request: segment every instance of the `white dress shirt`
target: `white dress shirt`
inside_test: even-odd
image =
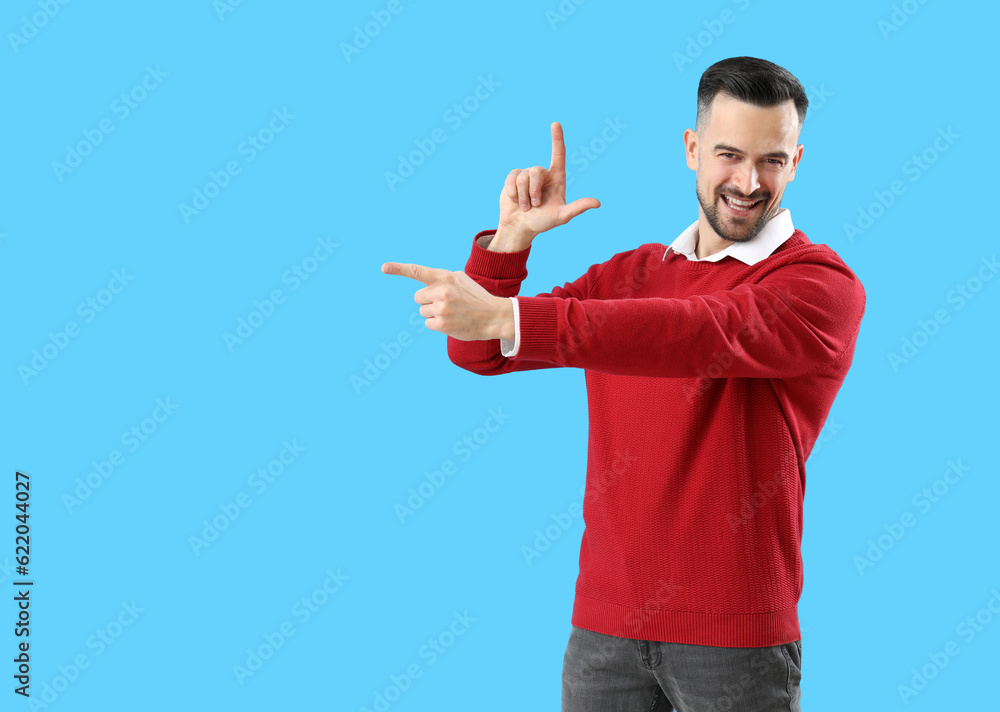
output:
[[[724,249],[700,259],[695,254],[698,238],[698,220],[681,233],[667,248],[662,259],[664,259],[670,250],[683,255],[690,261],[715,262],[728,255],[749,265],[753,265],[769,256],[794,233],[794,228],[790,212],[787,208],[783,208],[773,217],[767,223],[759,234],[748,242],[734,242]],[[515,340],[501,339],[501,354],[506,357],[516,357],[520,344],[519,311],[517,297],[509,297],[513,303],[515,330]]]

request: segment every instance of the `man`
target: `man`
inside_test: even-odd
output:
[[[510,171],[501,195],[499,228],[476,234],[464,273],[389,262],[382,271],[412,277],[427,285],[414,294],[428,328],[446,333],[449,357],[457,365],[483,376],[561,366],[585,368],[590,427],[580,571],[563,671],[563,711],[663,710],[763,712],[800,709],[801,645],[796,606],[804,583],[800,550],[806,461],[850,366],[865,304],[863,285],[830,247],[810,242],[780,205],[786,185],[793,179],[804,149],[798,142],[808,103],[802,85],[785,69],[761,59],[738,56],[711,65],[699,82],[696,129],[683,132],[687,166],[695,171],[699,218],[668,246],[649,242],[594,266],[575,281],[533,297],[517,296],[534,237],[601,204],[591,197],[565,203],[565,148],[560,124],[553,122],[551,166]]]

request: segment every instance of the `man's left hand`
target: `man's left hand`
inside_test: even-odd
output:
[[[414,301],[422,305],[419,311],[420,315],[426,318],[425,327],[463,341],[499,339],[515,340],[513,307],[509,298],[492,295],[485,289],[462,271],[452,271],[413,264],[387,262],[382,265],[382,273],[405,276],[422,282],[425,286],[414,293]]]

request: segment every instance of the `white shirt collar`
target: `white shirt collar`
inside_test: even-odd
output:
[[[753,265],[769,256],[793,234],[794,230],[790,210],[783,207],[775,216],[770,219],[758,235],[746,242],[734,242],[724,249],[699,260],[696,256],[695,249],[698,237],[698,220],[687,228],[672,242],[664,253],[663,260],[671,249],[676,252],[685,256],[691,261],[716,262],[729,255],[749,265]]]

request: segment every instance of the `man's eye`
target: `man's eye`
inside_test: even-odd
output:
[[[770,162],[775,165],[781,165],[781,161],[777,159],[768,159],[769,161]]]
[[[728,153],[722,153],[724,154],[720,154],[724,157],[734,157],[735,155],[736,154]]]

